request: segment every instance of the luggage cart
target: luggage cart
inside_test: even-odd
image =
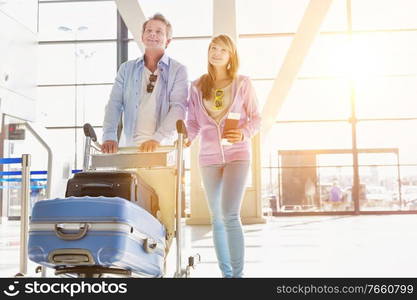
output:
[[[175,146],[162,146],[160,151],[162,154],[151,156],[152,153],[139,153],[137,147],[120,148],[118,153],[112,154],[106,154],[100,153],[101,146],[98,142],[94,130],[90,124],[84,124],[84,132],[86,137],[84,155],[83,171],[89,171],[93,172],[101,168],[110,168],[114,170],[144,168],[148,171],[169,164],[173,165],[175,180],[175,209],[174,213],[175,217],[174,224],[174,232],[171,232],[171,236],[167,233],[167,242],[168,248],[166,252],[168,254],[170,243],[175,236],[176,244],[176,269],[174,275],[175,278],[190,277],[191,271],[201,260],[199,254],[189,257],[186,265],[184,266],[182,258],[182,231],[181,214],[182,210],[181,205],[183,184],[181,179],[184,173],[183,162],[183,142],[187,134],[185,125],[182,120],[178,120],[176,125],[178,134],[178,139]],[[135,273],[127,269],[94,265],[78,265],[75,263],[70,266],[57,266],[54,273],[63,277],[96,278],[103,277],[149,277],[143,274]],[[167,258],[165,255],[165,264]]]

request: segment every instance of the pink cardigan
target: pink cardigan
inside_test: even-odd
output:
[[[198,134],[201,134],[199,158],[200,166],[226,163],[237,160],[250,160],[251,137],[256,134],[260,127],[261,119],[258,109],[255,91],[248,76],[239,75],[232,83],[232,102],[228,111],[218,124],[209,116],[202,102],[202,92],[196,88],[197,81],[194,81],[190,87],[187,122],[188,138],[191,142]],[[221,146],[221,137],[225,121],[229,112],[240,113],[240,119],[238,127],[242,129],[244,137],[243,142],[238,142],[228,146]]]

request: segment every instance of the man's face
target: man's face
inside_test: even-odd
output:
[[[170,41],[170,40],[167,39],[167,27],[162,21],[158,20],[150,20],[146,25],[145,29],[142,35],[142,42],[144,43],[145,47],[146,48],[150,48],[165,49]]]

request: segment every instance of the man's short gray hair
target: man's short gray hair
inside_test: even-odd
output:
[[[142,31],[142,35],[144,33],[147,23],[152,20],[158,20],[162,22],[166,25],[167,33],[167,39],[171,39],[172,37],[172,26],[170,22],[161,14],[159,13],[157,13],[153,15],[153,16],[143,23]]]

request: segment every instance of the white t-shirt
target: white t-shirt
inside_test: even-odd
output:
[[[142,85],[141,94],[138,96],[141,98],[140,105],[138,108],[138,114],[135,134],[134,137],[134,141],[138,146],[144,142],[151,139],[156,130],[156,100],[157,88],[159,80],[159,75],[156,81],[152,93],[147,93],[147,85],[150,83],[149,78],[152,73],[148,68],[144,67],[142,77]],[[158,76],[158,69],[153,74]]]

